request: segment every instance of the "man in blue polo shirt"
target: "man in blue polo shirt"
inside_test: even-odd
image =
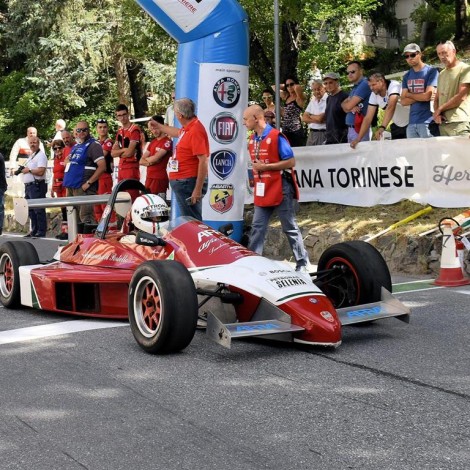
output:
[[[346,113],[346,124],[348,127],[348,144],[355,140],[356,140],[362,123],[357,123],[355,130],[356,113],[364,117],[367,113],[368,102],[371,92],[369,87],[367,78],[364,77],[363,70],[361,63],[357,61],[350,61],[347,66],[347,77],[349,81],[353,86],[349,94],[349,97],[342,102],[341,106]],[[367,141],[371,138],[370,127],[365,134],[361,141]]]

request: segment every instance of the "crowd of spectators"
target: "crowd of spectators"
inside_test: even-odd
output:
[[[114,163],[117,163],[117,181],[130,178],[141,180],[141,167],[146,169],[145,187],[150,193],[157,194],[165,200],[170,185],[176,200],[180,215],[190,215],[202,221],[202,199],[207,191],[209,144],[207,132],[196,116],[196,104],[188,98],[176,99],[173,91],[172,102],[168,107],[165,116],[156,115],[148,118],[148,129],[152,140],[147,143],[145,133],[139,125],[131,121],[129,110],[125,104],[119,104],[115,110],[115,117],[120,124],[114,140],[110,138],[108,120],[103,118],[97,119],[94,135],[87,120],[78,122],[73,130],[68,130],[64,121],[60,118],[56,123],[56,134],[48,141],[53,159],[50,191],[53,198],[110,194],[113,186]],[[47,177],[48,163],[44,147],[37,135],[37,130],[33,127],[27,129],[27,136],[18,140],[13,147],[10,157],[10,172],[21,176],[27,199],[46,197],[48,184]],[[77,206],[79,224],[95,226],[104,215],[105,204],[88,205]],[[30,230],[26,237],[45,237],[46,229],[45,209],[30,210]],[[67,211],[62,207],[62,228],[56,239],[67,239]],[[116,214],[112,213],[108,221],[108,228],[117,227]],[[174,156],[172,138],[178,138],[178,160]],[[133,202],[138,195],[138,190],[129,190]],[[0,193],[1,203],[5,191],[0,180]],[[1,217],[0,236],[3,229],[3,217]],[[182,128],[175,127],[176,118]],[[3,207],[0,203],[0,217]],[[4,156],[0,156],[0,165]]]
[[[274,124],[280,121],[280,128],[293,147],[343,143],[348,143],[355,149],[361,141],[384,139],[425,138],[442,135],[449,136],[470,135],[470,66],[458,59],[455,46],[451,41],[443,41],[436,46],[436,53],[443,66],[442,70],[426,64],[420,46],[414,43],[405,45],[402,56],[409,69],[400,81],[387,79],[382,72],[376,71],[366,75],[361,63],[355,60],[346,64],[346,78],[350,85],[348,93],[342,90],[340,84],[341,75],[334,71],[325,72],[321,79],[316,78],[310,83],[311,99],[308,103],[302,87],[294,77],[288,77],[281,86],[280,96],[283,101],[281,109],[281,119],[274,120],[274,88],[263,90],[262,100],[265,106],[265,120]]]

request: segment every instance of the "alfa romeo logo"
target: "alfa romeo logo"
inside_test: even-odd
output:
[[[236,106],[239,100],[241,92],[240,90],[240,86],[237,80],[231,77],[225,77],[218,80],[215,84],[213,88],[213,96],[216,102],[221,106],[225,108],[232,108]]]

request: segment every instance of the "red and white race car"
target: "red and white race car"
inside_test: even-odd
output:
[[[338,346],[341,342],[341,330],[344,325],[370,321],[393,316],[408,322],[410,311],[391,295],[391,277],[385,262],[377,250],[365,242],[357,241],[340,243],[327,249],[320,258],[317,272],[311,275],[295,272],[288,264],[259,256],[222,233],[197,220],[181,217],[171,222],[163,237],[140,231],[131,242],[125,233],[108,231],[111,210],[120,205],[120,212],[130,211],[130,206],[117,201],[123,190],[136,189],[146,193],[140,182],[126,179],[115,187],[96,232],[91,235],[78,234],[65,247],[60,247],[52,262],[40,263],[35,246],[25,241],[9,241],[0,246],[0,300],[5,307],[16,308],[23,306],[69,314],[116,319],[129,319],[133,335],[140,346],[149,353],[168,353],[182,350],[191,342],[197,326],[198,316],[207,316],[207,335],[228,348],[233,338],[257,336],[313,345]]]

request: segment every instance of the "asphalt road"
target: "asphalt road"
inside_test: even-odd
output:
[[[105,327],[47,337],[47,329],[83,321],[29,309],[14,311],[0,307],[0,469],[86,469],[109,470],[172,469],[468,469],[470,460],[470,434],[468,418],[470,409],[470,350],[468,338],[470,329],[470,287],[413,291],[396,295],[413,309],[410,325],[391,318],[361,327],[343,328],[343,344],[335,350],[294,346],[258,340],[236,340],[229,351],[207,340],[200,330],[189,347],[182,353],[166,356],[148,356],[137,346],[127,325],[93,320],[93,325]],[[1,341],[32,326],[42,326],[44,336],[34,340],[6,342]],[[50,258],[56,247],[44,247],[48,242],[34,239],[45,259]]]

